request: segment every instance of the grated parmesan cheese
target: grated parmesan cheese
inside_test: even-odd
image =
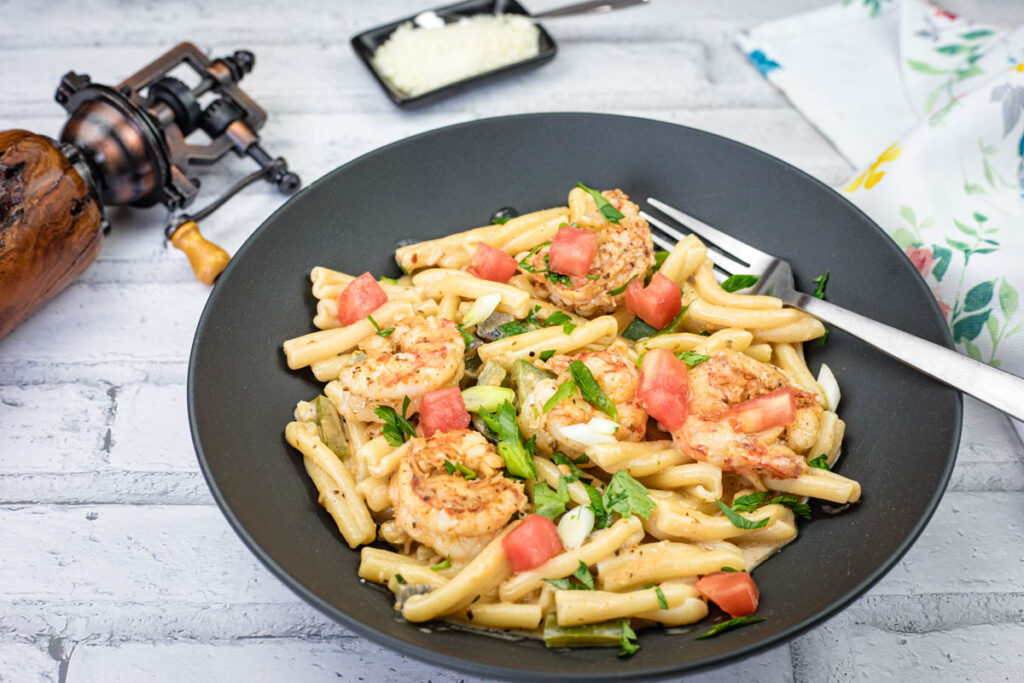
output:
[[[412,21],[401,24],[373,54],[373,66],[380,76],[400,94],[410,97],[422,94],[452,83],[536,56],[539,52],[539,30],[529,19],[520,15],[508,14],[497,15],[476,14],[454,23],[438,26],[432,22],[419,22],[423,27],[416,27]]]

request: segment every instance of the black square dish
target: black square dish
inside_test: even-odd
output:
[[[557,51],[556,43],[542,25],[536,24],[539,31],[539,53],[533,57],[454,82],[415,96],[405,96],[392,88],[373,66],[372,59],[377,48],[384,43],[399,26],[414,19],[414,15],[359,33],[350,40],[353,48],[391,100],[399,106],[419,105],[450,95],[487,80],[536,67],[553,59]],[[468,0],[463,2],[431,10],[440,17],[455,15],[494,14],[496,0]],[[515,0],[508,0],[504,5],[504,13],[529,16],[529,12]]]

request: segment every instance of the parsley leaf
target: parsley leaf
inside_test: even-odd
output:
[[[588,566],[581,559],[577,568],[573,574],[568,577],[557,579],[542,579],[546,582],[554,586],[560,590],[594,590],[595,588],[593,577],[589,570]]]
[[[610,513],[605,509],[601,494],[594,486],[587,484],[583,484],[590,500],[589,506],[595,515],[595,528],[600,529],[607,528],[610,524]]]
[[[464,478],[468,480],[476,479],[478,475],[476,472],[463,464],[458,462],[454,463],[446,459],[444,462],[444,468],[449,475],[453,475],[457,472],[463,475]]]
[[[488,428],[494,432],[498,439],[498,451],[504,460],[505,466],[509,473],[516,477],[523,478],[536,478],[536,472],[533,460],[532,448],[529,450],[523,445],[518,428],[516,411],[511,402],[505,400],[493,413],[482,409],[478,412]]]
[[[521,259],[518,264],[520,268],[529,273],[538,273],[535,267],[529,263],[529,259],[535,255],[540,249],[551,244],[551,241],[547,241],[536,246]]]
[[[591,372],[584,363],[578,360],[573,360],[568,367],[571,375],[585,400],[603,412],[614,420],[618,418],[617,409],[604,392]]]
[[[401,574],[397,573],[394,576],[398,584],[405,584],[406,582],[404,578]]]
[[[602,499],[603,508],[606,513],[617,512],[621,517],[625,518],[635,514],[646,520],[657,506],[650,497],[647,489],[623,469],[616,472],[608,484]]]
[[[375,329],[378,336],[385,337],[389,337],[393,333],[395,329],[394,327],[384,329],[383,330],[370,314],[366,317],[371,323]]]
[[[636,634],[630,626],[628,620],[623,620],[622,625],[622,629],[621,644],[622,648],[618,654],[619,658],[625,658],[634,655],[641,647],[634,642],[637,638]]]
[[[542,410],[544,414],[548,413],[552,408],[563,400],[568,398],[575,393],[577,386],[574,380],[571,378],[565,381],[557,387],[556,391],[552,395],[545,403]]]
[[[669,609],[668,603],[666,598],[660,586],[655,588],[655,592],[658,599],[659,605],[661,609],[665,610]]]
[[[556,352],[554,349],[551,349],[540,352],[539,356],[540,360],[545,361],[549,360]]]
[[[826,470],[831,472],[831,468],[828,463],[828,455],[823,453],[808,462],[808,465],[813,468],[817,468]]]
[[[506,223],[512,219],[512,217],[495,217],[491,219],[491,223],[497,225],[501,225]]]
[[[654,268],[659,269],[664,263],[667,259],[670,254],[669,251],[660,250],[655,252],[655,259]]]
[[[616,296],[624,293],[630,282],[631,282],[639,276],[635,273],[629,280],[621,286],[611,290],[610,289],[608,293],[613,296]]]
[[[541,325],[538,319],[536,314],[540,311],[540,306],[536,305],[527,315],[523,320],[523,323],[529,326],[538,327]]]
[[[710,357],[708,355],[702,354],[692,351],[687,351],[674,354],[689,367],[693,367],[707,361]]]
[[[516,336],[531,331],[529,327],[523,322],[513,320],[499,325],[497,329],[502,333],[502,338]]]
[[[813,296],[820,299],[824,299],[824,290],[830,274],[830,271],[826,271],[822,274],[811,281],[817,285],[813,293]]]
[[[544,260],[547,270],[543,271],[546,279],[553,284],[561,284],[565,286],[571,286],[571,281],[569,275],[560,274],[555,272],[550,269],[549,254],[545,254]]]
[[[533,500],[536,513],[552,520],[563,514],[570,499],[565,478],[560,478],[558,490],[554,491],[544,481],[537,481],[534,486],[533,493]]]
[[[739,572],[741,570],[738,570],[732,567],[728,566],[722,566],[719,571],[729,573]]]
[[[820,346],[824,345],[828,338],[830,331],[827,327],[824,333],[816,342],[816,346]]]
[[[590,484],[593,480],[586,477],[582,471],[575,462],[571,460],[568,456],[561,452],[555,452],[552,456],[552,461],[556,464],[565,466],[570,470],[570,475],[562,475],[572,480],[578,480],[586,484]]]
[[[735,292],[752,286],[758,282],[760,278],[756,275],[744,274],[737,274],[729,277],[721,283],[721,288],[728,292]]]
[[[608,221],[617,224],[625,216],[598,191],[584,185],[582,182],[578,182],[577,186],[587,192],[593,199],[597,208]]]
[[[602,277],[598,274],[588,274],[585,276],[587,279],[591,279],[596,280],[601,278]]]
[[[378,279],[383,283],[386,283],[394,285],[397,285],[397,281],[396,279],[384,276],[382,276]]]
[[[472,335],[464,329],[464,328],[461,324],[457,326],[457,328],[461,335],[466,346],[467,351],[474,340]]]
[[[446,558],[437,564],[430,567],[431,570],[436,571],[440,571],[451,568],[451,562],[450,557],[446,557]]]
[[[555,311],[543,322],[543,327],[549,327],[557,325],[562,325],[563,331],[567,335],[572,333],[572,332],[577,326],[572,320],[569,315],[561,311]]]
[[[382,433],[390,445],[394,447],[401,446],[407,439],[417,437],[414,427],[404,416],[407,403],[403,407],[403,413],[401,417],[391,406],[379,406],[374,409],[374,413],[384,422]]]
[[[750,494],[738,497],[733,502],[732,509],[738,512],[750,512],[764,505],[776,504],[780,504],[790,508],[796,514],[806,519],[810,519],[811,515],[810,507],[806,504],[793,497],[787,496],[777,496],[770,498],[768,492],[759,492],[761,493]]]
[[[748,520],[735,511],[720,500],[717,500],[718,507],[722,510],[725,515],[734,526],[741,529],[755,529],[765,527],[770,520],[767,518],[756,521]]]
[[[647,350],[643,350],[638,356],[635,362],[638,370],[642,370],[642,365],[643,359],[647,352]]]
[[[727,621],[717,624],[707,631],[695,637],[695,639],[701,639],[713,637],[725,631],[755,623],[765,621],[767,617],[760,617],[744,616],[731,619]]]
[[[658,331],[657,329],[642,320],[637,316],[622,333],[622,337],[635,342],[643,338],[654,336]]]

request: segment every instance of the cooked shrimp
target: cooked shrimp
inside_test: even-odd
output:
[[[394,507],[394,522],[411,538],[456,561],[467,561],[476,556],[510,520],[515,514],[525,509],[527,502],[522,483],[505,477],[502,472],[503,460],[492,445],[476,432],[469,429],[439,432],[427,438],[414,438],[399,448],[404,450],[398,470],[392,475],[389,485],[389,496]],[[464,473],[448,474],[445,462],[462,465],[476,474],[475,478],[467,479]]]
[[[682,426],[673,432],[673,438],[682,451],[699,461],[712,464],[724,470],[735,471],[753,480],[760,471],[779,478],[795,478],[807,469],[805,458],[797,453],[808,450],[815,441],[822,409],[816,395],[797,387],[794,380],[781,369],[733,351],[717,351],[706,361],[688,371],[690,393],[688,418]],[[784,387],[792,387],[797,407],[795,420],[788,425],[751,433],[737,432],[723,419],[728,408]]]
[[[418,413],[421,397],[431,391],[457,385],[463,376],[465,344],[455,325],[448,320],[411,316],[398,321],[389,336],[372,335],[361,342],[359,347],[366,354],[365,358],[341,370],[337,381],[346,390],[338,408],[346,419],[379,422],[380,418],[373,412],[376,407],[384,405],[390,406],[400,412],[405,397],[411,399],[407,415]]]
[[[640,441],[644,437],[648,416],[636,394],[640,376],[635,363],[635,356],[625,342],[618,340],[605,350],[553,356],[546,363],[547,368],[557,373],[557,378],[538,381],[525,400],[519,419],[520,428],[527,437],[537,435],[537,447],[544,452],[561,451],[573,457],[583,453],[584,445],[563,436],[559,428],[573,424],[586,423],[596,417],[611,419],[602,412],[584,400],[578,391],[572,396],[559,402],[545,414],[542,407],[562,383],[571,377],[568,367],[573,360],[580,360],[589,369],[608,398],[616,406],[619,428],[613,436],[620,441]]]
[[[638,215],[638,207],[628,200],[628,196],[619,190],[610,190],[601,193],[625,215],[617,224],[607,221],[596,208],[582,215],[578,226],[598,233],[598,250],[586,277],[569,277],[569,284],[549,281],[546,276],[549,247],[544,247],[532,255],[528,262],[537,272],[533,274],[534,284],[539,294],[556,304],[588,317],[613,312],[624,299],[624,287],[633,277],[644,277],[654,263],[653,242],[647,222]],[[613,295],[619,288],[623,291]]]

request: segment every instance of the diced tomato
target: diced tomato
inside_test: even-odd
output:
[[[423,432],[424,436],[429,436],[438,431],[447,431],[467,428],[471,421],[471,417],[465,406],[459,387],[453,387],[447,389],[432,391],[423,396],[421,403],[419,417],[419,425]]]
[[[784,387],[734,406],[726,412],[725,417],[734,430],[742,432],[758,432],[773,427],[789,425],[795,419],[796,403],[792,388]]]
[[[642,362],[640,384],[637,393],[648,413],[668,430],[679,429],[687,419],[689,391],[686,367],[672,352],[666,349],[653,349],[646,352]]]
[[[350,325],[371,314],[388,300],[387,296],[376,280],[368,271],[351,281],[338,297],[338,319],[342,326]]]
[[[756,612],[759,600],[759,591],[749,572],[716,572],[705,576],[698,580],[695,586],[698,591],[715,603],[732,618],[751,615]]]
[[[582,277],[588,274],[590,265],[596,255],[598,247],[597,235],[590,231],[563,225],[559,229],[552,241],[548,255],[550,271],[560,274]]]
[[[660,330],[670,323],[682,308],[682,298],[679,286],[669,278],[660,273],[655,273],[649,284],[646,288],[639,277],[634,279],[628,284],[625,294],[625,301],[627,308],[647,323]]]
[[[501,250],[481,242],[477,247],[473,255],[469,271],[482,279],[503,283],[507,283],[517,270],[518,265],[516,260]]]
[[[508,562],[515,573],[526,571],[540,566],[564,550],[556,525],[549,519],[536,513],[526,516],[520,524],[503,538],[502,543]]]

